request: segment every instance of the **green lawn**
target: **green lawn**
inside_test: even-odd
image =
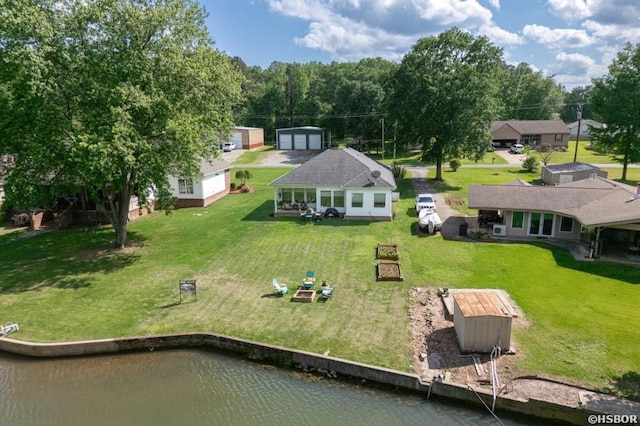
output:
[[[401,198],[395,207],[397,218],[394,222],[352,222],[325,220],[316,224],[304,224],[298,219],[270,218],[273,190],[266,184],[290,169],[256,168],[249,183],[256,192],[227,196],[205,209],[180,209],[168,217],[159,212],[129,224],[129,236],[134,246],[121,252],[108,249],[114,235],[108,227],[50,233],[24,239],[16,232],[0,233],[0,323],[17,322],[21,330],[13,336],[24,340],[45,342],[196,331],[215,332],[319,353],[323,353],[409,372],[412,362],[411,338],[407,313],[410,288],[420,286],[503,288],[510,293],[532,325],[526,330],[515,330],[514,338],[523,357],[517,366],[519,373],[558,376],[599,388],[612,387],[630,394],[629,386],[640,382],[640,327],[640,270],[621,264],[577,262],[562,249],[535,243],[491,244],[442,240],[441,236],[421,237],[414,234],[415,219],[410,179],[399,181]],[[308,269],[337,286],[334,299],[324,303],[300,304],[272,296],[271,281],[275,277],[295,289]],[[463,197],[469,182],[503,182],[516,178],[536,178],[511,169],[462,169],[444,174],[454,197]],[[375,282],[375,248],[377,243],[398,243],[404,282]],[[178,279],[197,278],[197,301],[187,299],[178,305]]]

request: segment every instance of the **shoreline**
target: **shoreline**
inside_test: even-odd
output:
[[[152,351],[156,349],[208,349],[243,356],[253,361],[266,362],[285,368],[316,372],[338,380],[358,380],[424,395],[428,398],[432,395],[477,406],[494,407],[498,413],[502,410],[549,420],[561,421],[573,424],[587,424],[590,415],[619,415],[631,419],[640,413],[640,404],[583,389],[584,402],[578,407],[534,398],[518,398],[507,395],[498,395],[494,398],[492,394],[481,388],[451,381],[450,375],[441,376],[432,381],[425,381],[418,375],[328,356],[209,333],[189,333],[152,336],[145,336],[58,343],[40,343],[26,342],[6,337],[0,338],[0,351],[20,355],[39,358],[49,358],[103,355],[130,352]]]

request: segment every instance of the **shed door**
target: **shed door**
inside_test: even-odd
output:
[[[290,134],[279,134],[279,149],[292,149],[292,135]]]
[[[309,135],[309,149],[314,150],[321,150],[322,148],[321,135],[319,134],[313,134]]]
[[[299,150],[305,150],[307,149],[306,138],[306,134],[294,134],[294,149]]]

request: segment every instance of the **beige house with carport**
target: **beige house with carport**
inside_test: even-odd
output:
[[[503,185],[473,185],[469,187],[468,206],[473,209],[498,211],[502,223],[495,223],[491,230],[492,236],[522,239],[550,238],[590,244],[590,257],[599,257],[603,249],[616,247],[634,252],[640,251],[640,189],[599,177],[553,186],[533,186],[521,180],[516,180]]]
[[[525,146],[535,147],[542,145],[548,145],[555,149],[560,148],[567,148],[570,135],[570,131],[566,124],[560,120],[508,120],[494,122],[490,130],[492,141],[494,147],[509,147],[514,144],[519,143]]]

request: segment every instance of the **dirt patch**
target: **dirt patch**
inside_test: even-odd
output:
[[[411,302],[409,310],[410,323],[414,353],[414,370],[424,381],[431,381],[439,377],[453,382],[491,391],[491,373],[490,358],[488,354],[467,355],[460,352],[457,342],[453,323],[445,318],[445,307],[436,287],[423,287],[411,289]],[[580,388],[546,379],[522,376],[514,364],[522,356],[512,338],[512,346],[515,350],[515,354],[509,355],[504,354],[497,359],[498,387],[500,394],[514,398],[526,399],[533,398],[559,403],[578,408]],[[530,325],[518,310],[518,317],[513,319],[512,328],[525,328]]]

